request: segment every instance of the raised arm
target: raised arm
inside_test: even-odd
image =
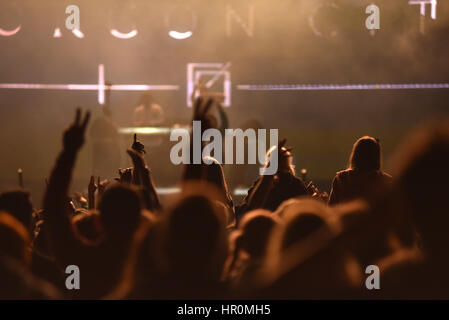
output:
[[[86,113],[83,119],[81,119],[81,110],[77,109],[74,123],[64,132],[63,141],[63,149],[58,158],[50,176],[44,198],[44,205],[45,219],[48,223],[50,240],[57,260],[64,262],[70,260],[72,255],[81,244],[74,231],[71,222],[68,209],[69,203],[68,191],[71,180],[72,172],[78,152],[83,145],[85,132],[90,116],[89,112]]]
[[[271,190],[273,186],[274,180],[275,175],[262,175],[257,181],[252,189],[249,190],[247,199],[246,208],[245,212],[259,208],[263,208],[266,201]],[[280,151],[286,142],[286,139],[282,139],[278,144],[277,148],[271,152],[279,152],[279,157],[279,162],[282,163],[282,159],[281,158],[284,152]],[[265,167],[269,166],[268,161]],[[268,153],[267,156],[268,159]]]
[[[137,141],[136,135],[134,135],[134,142],[131,149],[126,150],[128,154],[131,158],[133,163],[133,182],[138,185],[142,186],[144,191],[144,199],[147,209],[153,211],[157,211],[161,209],[161,205],[160,200],[155,187],[151,174],[150,170],[146,164],[144,159],[141,153],[145,152],[141,143]]]
[[[95,191],[97,190],[98,186],[95,182],[95,177],[92,175],[90,178],[89,184],[88,187],[88,206],[89,210],[95,209]]]
[[[182,172],[181,181],[184,182],[188,180],[197,180],[202,178],[206,174],[204,171],[204,166],[201,164],[194,164],[193,161],[194,157],[193,156],[194,152],[193,143],[193,126],[192,128],[192,132],[190,132],[190,164],[185,164]],[[194,121],[201,121],[201,136],[203,131],[209,128],[211,124],[206,117],[208,111],[212,106],[213,100],[208,98],[204,104],[204,100],[201,96],[194,101],[193,109],[192,122],[192,126]],[[205,143],[201,140],[201,145],[200,156],[202,156],[203,144]]]

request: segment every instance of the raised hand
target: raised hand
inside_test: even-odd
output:
[[[137,140],[137,134],[134,134],[134,140],[131,148],[141,154],[145,153],[144,146],[143,144],[138,141]]]
[[[198,97],[201,93],[201,91],[207,91],[207,88],[205,87],[203,79],[200,77],[194,84],[194,88],[190,97],[191,101],[194,106],[197,94],[198,92]]]
[[[97,190],[98,186],[95,182],[95,179],[93,175],[91,175],[90,180],[88,186],[88,193],[92,193],[93,194]]]
[[[91,175],[90,180],[88,186],[88,208],[90,209],[94,209],[95,207],[95,191],[97,190],[98,186],[95,182],[95,179],[93,175]]]
[[[143,157],[140,153],[133,149],[129,149],[128,148],[127,153],[130,157],[133,163],[134,167],[139,168],[145,167],[146,166],[145,161]]]
[[[286,138],[283,139],[278,142],[278,144],[277,149],[279,150],[283,148],[284,147],[287,140]]]
[[[286,172],[293,173],[291,159],[292,161],[292,148],[281,147],[279,150],[279,161],[278,172]]]
[[[45,222],[48,226],[48,233],[52,246],[52,251],[55,258],[59,265],[67,265],[69,260],[73,259],[73,253],[78,251],[84,243],[74,231],[71,219],[74,212],[72,207],[69,206],[70,200],[68,193],[73,171],[75,165],[78,152],[84,142],[86,128],[91,114],[87,111],[83,117],[81,114],[81,110],[77,108],[75,119],[68,129],[64,132],[63,139],[63,150],[59,155],[49,178],[44,198],[43,206],[45,213]]]
[[[107,179],[106,179],[102,181],[100,181],[100,177],[98,177],[98,195],[101,196],[104,192],[106,188],[110,183],[111,182]]]
[[[75,192],[73,198],[73,200],[77,207],[88,208],[88,200],[79,192]]]
[[[90,112],[86,112],[84,117],[81,122],[81,109],[77,107],[75,120],[69,128],[64,132],[63,141],[64,150],[77,152],[81,148],[84,143],[84,138],[87,125],[89,121],[90,116]]]
[[[201,121],[202,125],[205,129],[214,127],[213,124],[214,120],[215,120],[216,123],[216,119],[215,119],[211,119],[215,117],[208,116],[208,112],[212,106],[214,102],[215,101],[211,98],[207,98],[205,102],[203,102],[204,98],[200,97],[195,101],[193,109],[193,121]]]
[[[313,181],[311,181],[307,184],[306,188],[309,194],[309,195],[313,195],[319,192],[319,191],[315,186],[313,183]]]
[[[266,156],[267,162],[266,162],[264,167],[266,168],[270,166],[270,157],[274,151],[279,153],[278,157],[278,161],[280,159],[283,147],[285,150],[284,146],[287,140],[288,139],[284,138],[279,141],[277,146],[275,148],[274,146],[270,148],[266,154]]]
[[[116,178],[116,180],[122,183],[131,183],[132,181],[132,168],[126,168],[124,169],[118,168],[119,178]]]
[[[142,155],[136,151],[132,149],[128,149],[127,154],[131,157],[133,164],[132,180],[134,184],[139,185],[143,187],[143,196],[145,204],[147,209],[152,210],[159,210],[161,207],[160,201],[156,191],[156,189],[152,179],[150,171],[146,164],[145,160]]]
[[[88,198],[89,208],[91,209],[95,208],[95,191],[99,190],[98,191],[98,196],[99,198],[103,194],[105,189],[110,182],[108,179],[101,181],[100,176],[97,177],[97,181],[96,183],[95,178],[92,174],[88,187]]]

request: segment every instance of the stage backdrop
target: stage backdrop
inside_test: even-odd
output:
[[[151,89],[154,100],[164,109],[166,126],[188,123],[191,113],[188,103],[189,90],[195,78],[212,79],[211,90],[224,93],[231,127],[238,128],[257,122],[265,128],[279,128],[294,148],[297,167],[307,168],[311,178],[319,180],[325,187],[336,171],[345,166],[353,141],[361,135],[373,135],[382,141],[387,160],[406,132],[422,122],[448,114],[449,83],[449,1],[367,0],[169,0],[69,0],[1,0],[0,6],[0,185],[2,189],[17,185],[17,168],[23,167],[25,182],[40,199],[39,191],[61,146],[61,131],[72,119],[77,104],[92,111],[94,118],[101,115],[102,82],[112,84],[110,98],[112,117],[119,127],[131,126],[133,112],[144,89]],[[88,141],[77,164],[75,188],[84,188],[91,170],[91,146]],[[380,8],[380,30],[367,30],[365,8],[373,2]],[[66,29],[66,8],[76,4],[80,10],[80,29],[73,31]],[[159,152],[153,160],[161,170],[170,171],[168,153]],[[176,181],[167,179],[155,172],[156,182],[167,187]]]

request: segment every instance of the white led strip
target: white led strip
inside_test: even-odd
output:
[[[124,134],[133,134],[135,133],[141,135],[153,135],[170,134],[173,129],[174,131],[174,128],[164,127],[122,127],[124,128],[119,128],[119,133]]]
[[[295,91],[320,90],[389,90],[412,89],[449,89],[449,83],[417,83],[415,84],[345,84],[341,85],[337,84],[294,84],[290,85],[286,84],[274,85],[237,85],[237,90],[256,91],[286,91],[291,90]]]
[[[138,85],[134,84],[128,85],[108,85],[104,84],[104,67],[101,63],[98,68],[98,84],[48,84],[4,83],[0,83],[0,89],[24,89],[47,90],[67,90],[90,91],[98,91],[98,100],[100,104],[104,104],[104,94],[105,90],[118,91],[134,91],[165,90],[179,90],[179,85]]]
[[[160,188],[156,188],[157,193],[161,195],[166,195],[179,193],[181,192],[181,188],[177,187],[158,187]],[[249,189],[241,188],[236,188],[233,193],[237,196],[246,196],[248,192]]]

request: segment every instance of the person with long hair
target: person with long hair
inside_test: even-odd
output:
[[[358,198],[362,198],[369,201],[376,198],[379,194],[390,188],[392,177],[382,170],[382,163],[381,146],[378,140],[369,136],[363,136],[356,141],[353,146],[352,152],[350,156],[348,168],[338,172],[333,180],[331,192],[328,200],[329,205],[334,205],[338,203],[346,202]]]

